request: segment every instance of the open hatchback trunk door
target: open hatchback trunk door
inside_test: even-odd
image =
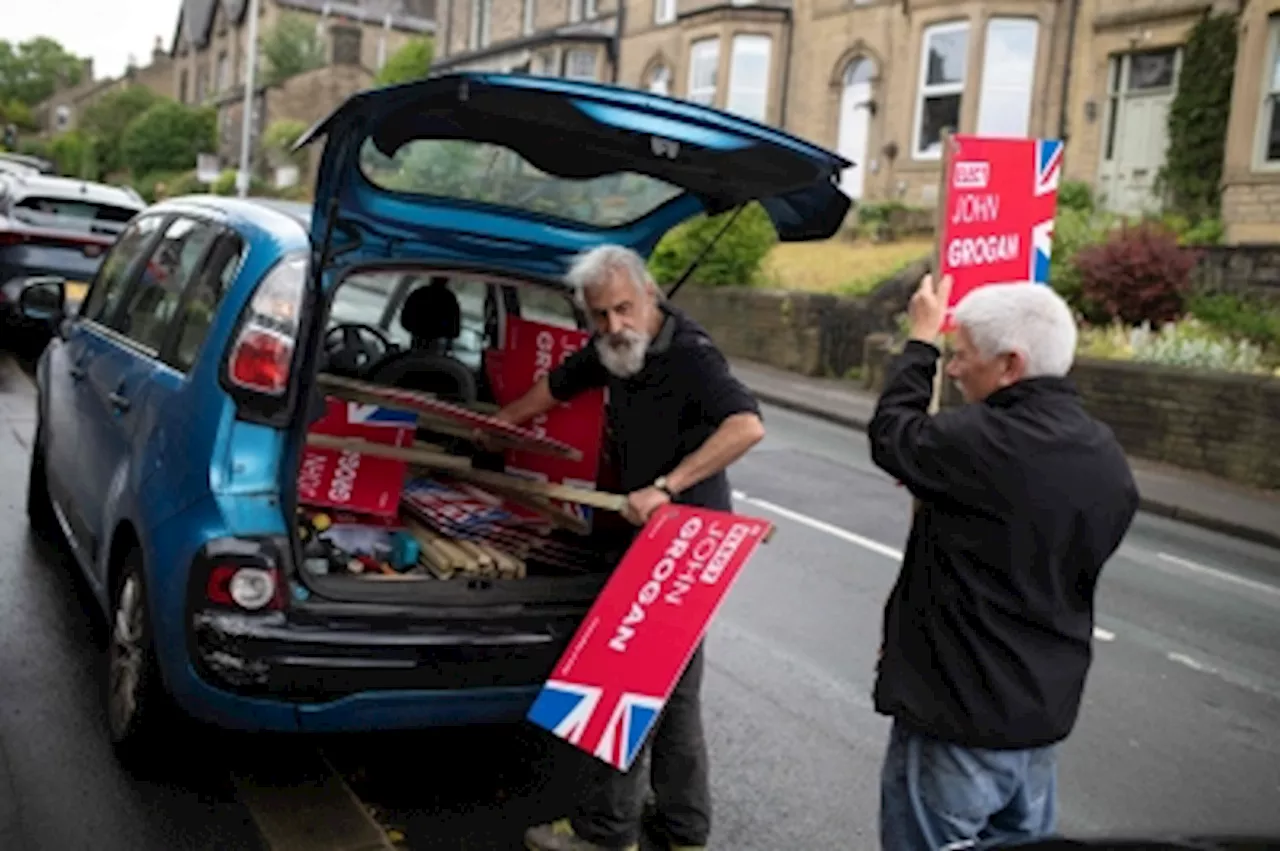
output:
[[[786,133],[709,108],[653,94],[603,85],[515,75],[457,74],[356,94],[299,140],[298,148],[326,135],[311,224],[313,244],[323,247],[332,225],[328,259],[342,267],[392,260],[472,263],[540,277],[559,277],[576,253],[604,242],[627,245],[646,257],[669,228],[701,212],[716,215],[753,200],[762,203],[783,242],[825,239],[837,232],[851,204],[836,183],[848,160]]]

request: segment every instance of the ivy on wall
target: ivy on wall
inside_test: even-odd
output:
[[[1186,43],[1178,87],[1168,117],[1169,144],[1166,161],[1158,179],[1169,209],[1194,219],[1218,216],[1227,127],[1238,43],[1238,16],[1232,12],[1205,16],[1193,29]]]

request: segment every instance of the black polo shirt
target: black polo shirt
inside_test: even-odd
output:
[[[748,389],[731,374],[727,362],[704,329],[678,309],[663,303],[664,323],[649,347],[643,368],[637,375],[624,379],[610,373],[600,361],[595,338],[548,375],[550,390],[555,399],[565,401],[582,392],[599,387],[607,388],[607,422],[609,449],[616,461],[622,491],[628,493],[645,487],[675,469],[684,458],[698,449],[728,417],[741,413],[760,414],[758,404]],[[731,493],[727,475],[722,471],[678,494],[679,503],[726,511],[732,510]]]

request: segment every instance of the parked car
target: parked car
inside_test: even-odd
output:
[[[67,296],[74,302],[82,299],[105,254],[127,222],[147,205],[134,190],[40,174],[0,173],[0,328],[23,324],[17,305],[18,295],[29,280],[52,276],[64,279]]]
[[[40,174],[57,175],[56,165],[39,157],[8,152],[0,152],[0,171],[9,171],[27,174]]]
[[[299,144],[326,137],[314,206],[202,196],[165,200],[132,219],[110,251],[79,310],[64,309],[65,285],[55,280],[32,284],[21,295],[25,315],[59,329],[37,365],[38,421],[32,453],[28,510],[33,529],[73,552],[110,623],[105,699],[111,739],[122,757],[144,755],[174,709],[231,728],[284,731],[354,731],[521,719],[613,566],[604,559],[584,571],[534,563],[520,580],[380,582],[350,574],[309,575],[301,569],[296,517],[299,464],[315,405],[319,369],[389,384],[390,363],[413,357],[474,375],[472,398],[491,401],[480,363],[512,315],[587,327],[561,277],[578,251],[609,240],[648,254],[670,227],[702,211],[720,212],[759,199],[784,240],[823,239],[835,233],[850,206],[836,182],[847,160],[786,133],[702,106],[610,86],[517,76],[458,74],[357,94]],[[445,281],[459,304],[460,328],[433,333],[403,310],[410,292]],[[425,334],[443,345],[416,353]]]

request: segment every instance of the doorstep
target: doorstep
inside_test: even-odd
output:
[[[1151,461],[1130,457],[1130,462],[1141,496],[1141,510],[1280,549],[1280,494],[1239,485],[1217,477]],[[731,359],[732,372],[762,401],[864,432],[874,412],[877,396],[847,380],[808,377],[766,365],[738,359]]]

